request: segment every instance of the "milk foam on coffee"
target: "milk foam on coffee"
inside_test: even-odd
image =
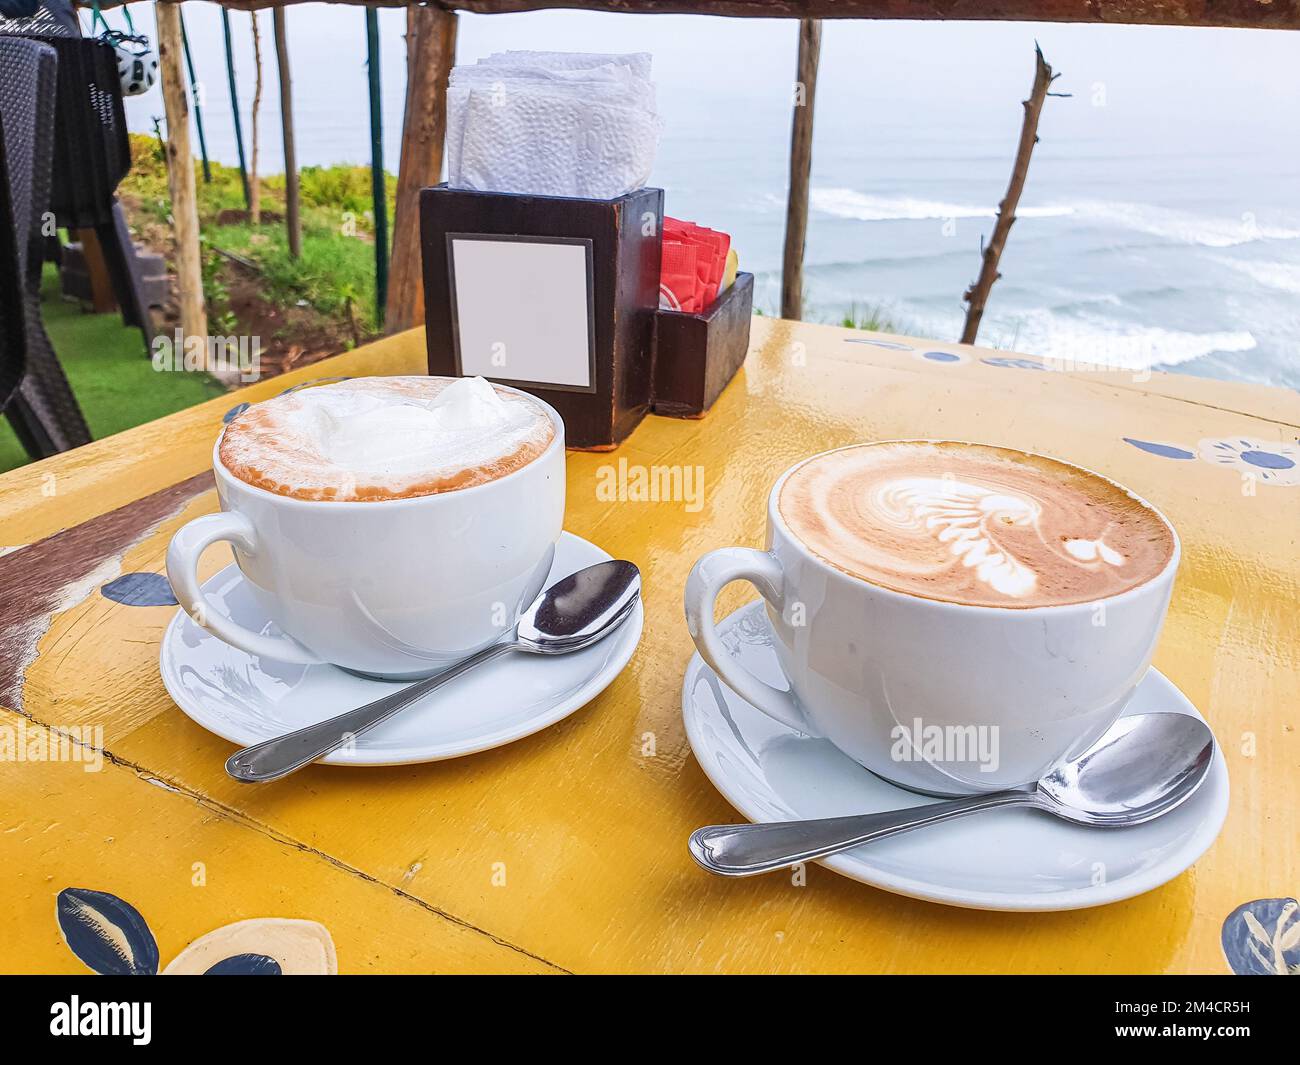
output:
[[[1173,556],[1174,538],[1166,523],[1146,505],[1115,484],[1056,460],[983,445],[952,443],[902,442],[859,446],[817,456],[795,469],[783,483],[777,509],[793,533],[815,554],[847,573],[898,591],[968,605],[1024,608],[1096,600],[1136,587],[1158,574]]]
[[[552,441],[555,430],[547,411],[524,395],[497,388],[482,378],[393,377],[356,379],[296,391],[253,406],[227,426],[218,452],[223,465],[241,480],[276,493],[310,500],[363,501],[398,499],[462,489],[503,477],[538,457]]]

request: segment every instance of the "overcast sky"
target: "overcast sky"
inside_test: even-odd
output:
[[[985,126],[1013,137],[1019,122],[1017,102],[1029,89],[1035,38],[1061,76],[1056,88],[1076,94],[1073,106],[1052,108],[1044,131],[1061,138],[1163,144],[1202,142],[1209,151],[1264,145],[1294,177],[1300,163],[1300,33],[1262,30],[1219,30],[1005,23],[834,21],[825,22],[817,111],[819,137],[941,136],[946,125]],[[796,21],[551,11],[493,16],[461,15],[458,57],[463,63],[508,48],[598,51],[651,51],[667,132],[701,129],[710,113],[724,129],[740,105],[748,121],[762,120],[787,137],[797,35]],[[304,164],[368,158],[364,15],[362,7],[304,3],[287,8]],[[214,155],[229,161],[232,150],[220,20],[216,5],[191,1],[183,6],[200,78],[207,86],[209,143]],[[404,79],[404,10],[380,11],[389,168],[395,169]],[[231,12],[244,111],[251,103],[251,38],[248,12]],[[264,104],[267,129],[278,130],[269,11],[261,13],[269,85]],[[163,109],[157,90],[127,103],[131,127],[146,132]],[[152,6],[136,3],[132,9],[139,25],[153,32]],[[281,166],[275,135],[263,147],[271,170]],[[111,24],[123,24],[120,12],[109,12]]]

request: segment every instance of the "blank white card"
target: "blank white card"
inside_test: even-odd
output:
[[[450,238],[455,311],[461,373],[512,381],[588,389],[593,388],[590,283],[590,241],[556,243],[542,240],[486,239],[454,235]]]

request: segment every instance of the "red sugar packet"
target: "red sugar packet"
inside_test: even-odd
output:
[[[672,281],[661,284],[661,308],[697,312],[707,309],[716,300],[719,288],[725,274],[730,241],[729,235],[665,215],[663,229],[663,277],[672,272]],[[688,282],[685,276],[689,269],[694,281]]]
[[[662,255],[660,287],[660,306],[665,309],[692,312],[697,309],[699,289],[697,262],[697,248],[693,245],[671,242],[665,239]]]

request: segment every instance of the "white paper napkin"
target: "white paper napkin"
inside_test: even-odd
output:
[[[644,53],[624,56],[575,53],[507,52],[453,70],[449,84],[447,140],[448,180],[452,187],[527,194],[613,198],[645,185],[653,165],[661,124],[655,109],[654,85],[649,79],[651,57]]]

